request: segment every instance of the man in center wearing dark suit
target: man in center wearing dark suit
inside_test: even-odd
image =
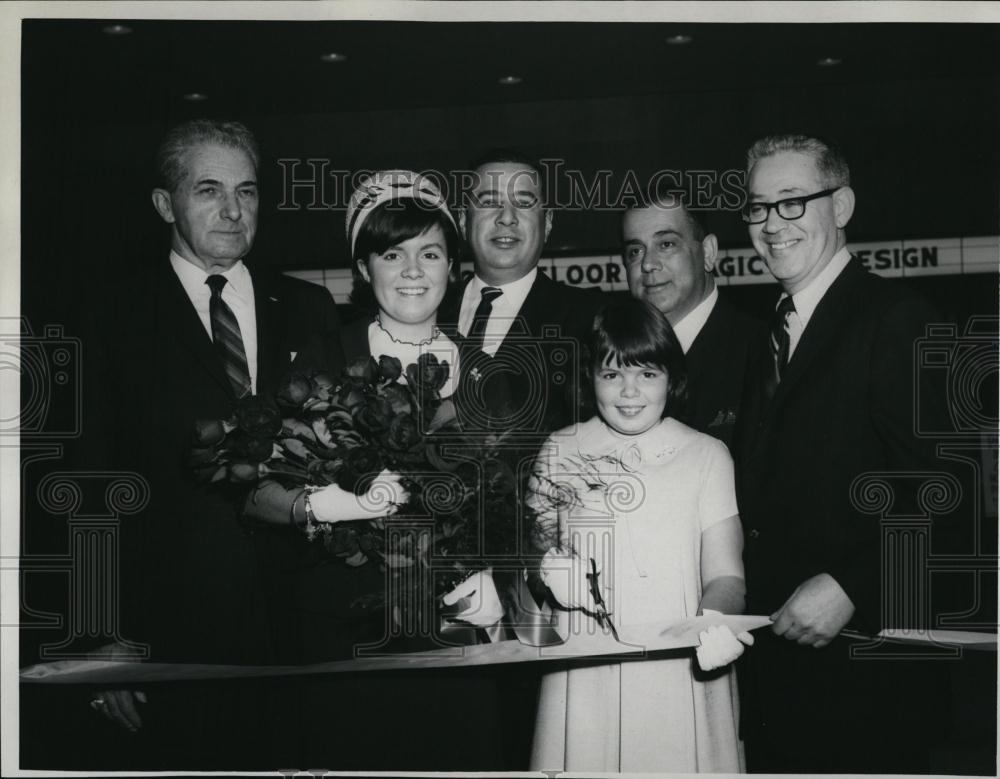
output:
[[[528,468],[548,434],[578,421],[581,344],[604,297],[597,291],[574,288],[552,280],[537,267],[553,223],[553,211],[545,205],[544,177],[538,164],[512,149],[486,152],[474,166],[474,182],[465,208],[458,217],[474,261],[475,275],[464,287],[459,309],[451,314],[463,339],[459,387],[454,396],[464,427],[471,432],[507,432],[507,457],[513,468]],[[505,765],[496,768],[521,771],[528,765],[539,675],[532,663],[495,671],[492,675],[498,686]]]
[[[480,429],[508,430],[541,442],[548,434],[577,420],[579,340],[587,333],[602,302],[602,294],[554,282],[537,267],[553,223],[553,211],[545,203],[544,178],[538,163],[511,149],[486,153],[473,167],[476,174],[466,207],[460,214],[460,224],[474,259],[475,275],[464,288],[457,319],[459,333],[465,337],[458,405],[464,408],[465,423]]]
[[[908,546],[870,505],[872,490],[894,496],[885,517],[921,515],[922,479],[942,470],[931,443],[916,434],[914,404],[919,397],[921,412],[943,411],[938,398],[914,366],[915,345],[935,316],[926,304],[903,285],[871,274],[847,249],[845,229],[856,207],[847,163],[837,148],[814,137],[788,135],[763,138],[748,151],[748,200],[743,212],[754,246],[782,287],[770,332],[753,359],[736,433],[737,493],[746,539],[747,612],[772,616],[774,625],[756,632],[758,640],[745,656],[742,710],[749,771],[771,773],[920,773],[928,771],[929,747],[937,733],[942,700],[942,658],[919,659],[898,646],[875,649],[857,634],[874,636],[883,628],[915,628],[928,618],[917,609],[922,587],[907,587],[909,559],[891,558]],[[908,601],[902,615],[887,608],[900,595]],[[931,536],[950,524],[936,517]]]
[[[718,257],[718,243],[715,235],[707,231],[698,216],[686,207],[681,197],[674,193],[661,196],[624,212],[622,220],[623,261],[631,294],[656,306],[670,323],[685,354],[688,373],[688,407],[685,421],[698,430],[709,434],[730,445],[742,391],[750,345],[763,333],[763,325],[737,309],[717,289],[712,272]]]

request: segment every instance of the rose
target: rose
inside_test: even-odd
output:
[[[362,431],[372,436],[380,435],[388,429],[394,414],[391,404],[383,398],[375,396],[365,397],[365,402],[356,406],[352,409],[352,415],[356,426]]]
[[[241,483],[247,483],[256,481],[259,475],[259,469],[257,464],[243,463],[231,463],[228,468],[228,472],[230,481]]]
[[[334,389],[335,383],[333,379],[326,372],[318,372],[311,377],[311,386],[314,394],[320,395],[328,393]]]
[[[357,379],[366,384],[370,384],[374,383],[379,367],[373,357],[359,357],[354,360],[345,368],[344,372],[345,376],[353,379]]]
[[[365,494],[374,480],[385,467],[381,454],[376,448],[369,446],[360,446],[347,451],[341,465],[336,474],[335,483],[343,489],[352,492],[357,495]]]
[[[421,440],[421,435],[418,424],[410,414],[399,414],[392,419],[385,437],[387,446],[402,451],[409,450]]]
[[[274,448],[274,443],[272,439],[252,435],[240,430],[231,435],[227,448],[231,460],[249,463],[259,463],[271,458]]]
[[[338,404],[350,410],[353,409],[365,401],[366,396],[364,392],[364,383],[361,379],[346,378],[338,392]]]
[[[310,379],[302,373],[293,372],[284,377],[276,394],[278,401],[284,405],[295,407],[301,406],[312,394],[313,385]]]
[[[325,485],[333,483],[341,466],[340,462],[331,460],[318,459],[309,461],[307,466],[307,470],[311,483],[318,485]]]
[[[195,422],[194,438],[197,444],[204,447],[211,447],[216,445],[222,441],[225,436],[225,429],[221,420],[215,419],[200,419]]]
[[[379,391],[379,395],[389,402],[394,413],[398,414],[409,413],[413,411],[413,400],[412,395],[408,388],[396,383],[383,386]]]
[[[489,457],[482,462],[485,486],[488,493],[500,496],[509,494],[515,490],[516,484],[516,477],[510,466],[504,461],[494,457]]]
[[[402,374],[402,365],[398,358],[386,355],[380,355],[378,362],[378,370],[381,382],[392,382],[397,380]]]
[[[438,392],[445,384],[448,378],[450,370],[448,363],[444,361],[439,363],[436,356],[431,353],[422,353],[418,358],[417,363],[408,365],[406,369],[406,377],[408,385],[418,394],[425,392]]]
[[[252,396],[241,401],[238,405],[236,411],[236,421],[239,428],[252,436],[260,438],[276,436],[282,430],[282,418],[276,407],[256,396]]]

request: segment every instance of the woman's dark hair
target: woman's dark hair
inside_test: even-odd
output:
[[[401,198],[380,204],[368,214],[358,233],[352,260],[353,285],[350,299],[351,303],[365,311],[374,312],[379,310],[371,285],[362,277],[358,268],[358,260],[367,263],[371,254],[382,254],[391,247],[420,235],[436,226],[441,228],[445,238],[447,256],[452,262],[449,284],[442,306],[449,302],[456,293],[460,240],[455,226],[451,220],[441,209],[411,198]]]
[[[597,412],[593,389],[593,378],[598,370],[609,363],[630,367],[649,365],[657,366],[666,372],[669,384],[667,398],[662,417],[672,416],[683,421],[687,403],[687,371],[683,351],[669,323],[662,313],[650,303],[632,298],[606,305],[596,315],[584,350],[585,379],[582,383],[585,401],[584,410],[591,415]]]

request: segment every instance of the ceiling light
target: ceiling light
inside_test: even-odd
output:
[[[825,57],[818,60],[817,63],[819,66],[826,67],[830,67],[840,65],[843,61],[841,59],[832,57]]]
[[[515,75],[507,75],[498,79],[498,82],[503,85],[515,85],[519,84],[523,82],[523,78]]]
[[[204,101],[208,99],[207,95],[202,93],[192,92],[183,95],[183,99],[188,101],[195,102],[199,102]]]
[[[347,58],[347,56],[341,53],[331,52],[320,56],[321,61],[328,63],[337,63],[344,62]]]
[[[115,25],[104,26],[103,32],[110,35],[126,35],[132,33],[132,28],[119,24],[113,24]]]
[[[692,36],[682,34],[678,34],[666,38],[666,43],[673,45],[684,45],[692,42]]]

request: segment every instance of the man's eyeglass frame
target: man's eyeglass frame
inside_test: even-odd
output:
[[[813,200],[829,196],[843,187],[838,186],[833,188],[822,190],[811,195],[792,197],[769,203],[757,201],[752,203],[747,203],[742,210],[742,220],[748,224],[760,224],[766,222],[772,209],[778,212],[779,217],[787,221],[793,221],[802,217],[806,211],[805,204]],[[800,203],[802,211],[795,216],[787,216],[781,211],[790,203]],[[766,208],[763,218],[752,220],[749,214],[750,206]]]

